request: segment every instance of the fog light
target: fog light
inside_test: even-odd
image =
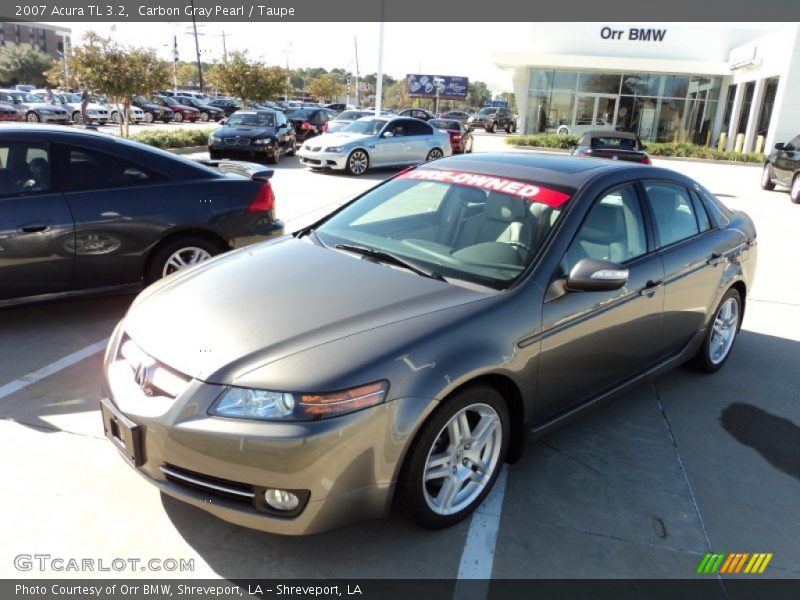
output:
[[[288,491],[275,489],[269,489],[264,494],[266,503],[271,507],[277,510],[290,511],[296,508],[299,504],[299,498],[293,493]]]

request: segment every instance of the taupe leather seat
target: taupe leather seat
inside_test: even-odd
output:
[[[597,204],[592,209],[580,230],[577,238],[570,248],[569,264],[570,268],[583,258],[603,259],[615,262],[623,262],[629,257],[626,228],[622,206],[603,204]]]
[[[530,247],[531,236],[525,202],[513,197],[491,191],[487,197],[483,212],[465,221],[457,234],[454,246],[456,250],[481,243],[492,242],[501,242],[524,248]]]

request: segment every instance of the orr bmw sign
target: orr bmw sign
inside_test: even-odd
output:
[[[668,29],[640,28],[632,27],[627,29],[616,29],[605,25],[600,31],[600,37],[605,40],[620,40],[625,39],[631,41],[642,41],[661,42],[665,40]]]

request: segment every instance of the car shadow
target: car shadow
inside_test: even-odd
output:
[[[741,444],[751,447],[763,457],[769,464],[800,481],[800,427],[791,420],[774,414],[758,406],[747,403],[733,403],[723,410],[719,418],[721,426]]]

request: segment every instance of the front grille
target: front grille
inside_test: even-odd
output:
[[[230,145],[246,146],[250,144],[251,140],[247,138],[237,138],[229,137],[224,139],[225,144]]]
[[[184,391],[189,385],[191,378],[154,359],[142,350],[126,334],[119,346],[116,359],[127,364],[131,370],[131,376],[146,396],[160,396],[174,399]]]
[[[321,165],[321,161],[317,159],[305,158],[304,157],[304,162],[307,163],[317,165]]]
[[[213,477],[201,474],[169,464],[165,464],[158,468],[164,474],[168,481],[215,496],[238,502],[252,505],[255,494],[252,486],[241,483]]]

